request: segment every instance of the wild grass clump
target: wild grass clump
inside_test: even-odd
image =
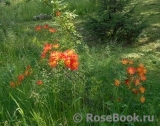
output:
[[[42,13],[44,13],[50,15],[52,10],[52,8],[47,7],[44,3],[37,0],[35,1],[31,1],[27,2],[23,1],[11,1],[9,6],[0,5],[2,7],[1,10],[2,19],[1,19],[3,22],[4,18],[6,22],[7,20],[9,25],[12,22],[26,21],[30,21],[33,20],[33,16],[38,15]]]

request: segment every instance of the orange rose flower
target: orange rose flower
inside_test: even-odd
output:
[[[39,31],[43,28],[39,25],[37,25],[35,29],[37,31]]]
[[[57,30],[54,28],[49,28],[49,30],[51,33],[55,33]]]
[[[46,57],[46,54],[43,52],[42,51],[41,57],[42,59]]]
[[[130,74],[135,74],[136,70],[134,67],[131,66],[127,68],[127,72]]]
[[[52,49],[52,44],[47,44],[49,43],[45,44],[43,48],[43,52],[46,53]]]
[[[118,87],[119,86],[121,82],[120,81],[116,79],[114,82],[114,85]]]
[[[58,16],[62,15],[61,14],[60,10],[59,12],[58,10],[55,15]]]
[[[133,63],[132,59],[131,61],[130,59],[129,64],[132,65]]]
[[[143,94],[145,91],[146,90],[145,87],[141,86],[139,90],[141,91],[139,92]]]
[[[76,60],[75,62],[71,62],[70,65],[70,69],[73,70],[77,70],[79,65],[79,64]]]
[[[128,86],[130,82],[129,79],[126,79],[125,82],[126,85]]]
[[[39,85],[42,85],[43,81],[42,80],[38,80],[36,83]]]
[[[144,64],[140,63],[138,66],[142,68],[144,68]]]
[[[66,50],[64,53],[64,55],[71,56],[76,53],[75,52],[75,51],[71,49],[72,50]]]
[[[49,27],[48,23],[47,25],[46,23],[43,27],[46,29],[50,28]]]
[[[10,85],[12,88],[15,88],[15,83],[12,81],[11,80]]]
[[[64,61],[65,67],[70,68],[70,62],[71,64],[70,58],[65,58]]]
[[[132,91],[134,94],[138,94],[139,92],[137,89],[133,88]]]
[[[140,75],[140,79],[143,81],[145,81],[147,79],[145,75]]]
[[[138,74],[141,75],[148,73],[147,72],[147,70],[145,68],[139,67],[137,69]]]
[[[26,70],[24,74],[26,76],[30,75],[29,74],[29,70]]]
[[[61,57],[62,53],[63,52],[56,51],[52,51],[50,54],[50,58],[58,61]]]
[[[135,79],[134,83],[135,85],[139,85],[140,83],[140,79]]]
[[[123,62],[121,63],[125,65],[128,64],[129,61],[126,59],[124,59],[120,62]]]
[[[141,103],[144,103],[145,101],[145,97],[143,95],[140,99]]]
[[[18,77],[18,81],[21,82],[23,79],[24,81],[24,75],[20,74]]]
[[[55,67],[56,67],[58,63],[57,62],[55,59],[51,58],[49,59],[49,63],[48,63],[50,67],[54,68]]]

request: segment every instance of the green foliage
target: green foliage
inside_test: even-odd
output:
[[[131,0],[99,0],[99,9],[97,12],[95,17],[90,17],[86,24],[86,26],[91,32],[92,30],[93,35],[95,35],[102,40],[108,40],[117,41],[117,43],[127,44],[131,44],[134,43],[139,35],[146,26],[145,22],[144,21],[143,22],[141,17],[137,17],[134,15],[134,11],[135,7],[126,6],[131,2],[129,1]]]
[[[76,44],[80,41],[78,41],[78,37],[80,37],[76,31],[75,26],[73,20],[77,15],[73,12],[67,11],[67,5],[64,1],[60,0],[59,1],[57,0],[52,0],[51,3],[53,7],[53,12],[55,24],[58,26],[58,34],[59,38],[58,39],[60,43],[62,46],[62,48],[74,48],[78,45]]]

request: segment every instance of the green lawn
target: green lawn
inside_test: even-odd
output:
[[[136,7],[136,14],[142,14],[147,21],[148,26],[139,37],[139,41],[134,45],[126,46],[124,47],[115,43],[99,45],[97,39],[90,39],[90,34],[86,31],[83,25],[87,14],[93,14],[93,10],[96,8],[96,4],[93,5],[94,0],[87,0],[79,1],[67,0],[69,9],[72,10],[76,9],[76,13],[80,15],[74,21],[78,32],[82,34],[81,43],[74,48],[79,56],[79,69],[76,71],[72,71],[65,69],[61,69],[60,67],[51,69],[45,62],[41,62],[41,52],[46,41],[51,44],[55,38],[61,40],[60,36],[52,35],[49,33],[35,31],[35,27],[38,25],[43,25],[47,24],[58,29],[58,27],[54,20],[43,20],[33,21],[32,17],[41,13],[51,14],[52,10],[53,9],[38,1],[20,2],[16,1],[11,1],[11,6],[5,6],[0,3],[0,85],[0,126],[82,126],[121,126],[125,125],[130,126],[159,126],[160,124],[160,73],[160,5],[160,1],[156,0],[147,0],[144,2],[133,0],[133,3],[140,2]],[[127,58],[134,61],[133,67],[142,62],[147,70],[146,77],[148,78],[142,84],[146,89],[144,95],[146,99],[144,103],[141,103],[139,99],[141,95],[135,95],[125,86],[126,72],[126,66],[121,64],[121,59]],[[87,113],[91,113],[94,115],[112,115],[114,112],[122,115],[133,115],[134,112],[138,115],[154,115],[154,122],[88,122],[84,119]],[[17,81],[17,76],[24,73],[27,66],[32,66],[31,75],[27,76],[20,85],[13,88],[9,85],[11,81]],[[77,113],[81,113],[83,121],[79,123],[74,122],[73,117]],[[121,80],[121,84],[118,88],[114,84],[115,79]],[[37,82],[39,80],[43,80],[43,84],[38,86]],[[117,97],[121,99],[120,101],[117,101]]]

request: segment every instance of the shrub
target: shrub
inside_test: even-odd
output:
[[[134,43],[139,35],[146,26],[145,22],[143,20],[142,22],[142,17],[136,16],[134,15],[134,11],[135,7],[132,7],[128,6],[130,2],[130,0],[98,0],[99,2],[99,8],[97,12],[95,17],[91,16],[87,22],[86,21],[86,26],[88,30],[92,31],[91,33],[95,35],[102,40],[109,40],[116,41],[119,43],[126,44],[130,44]]]

